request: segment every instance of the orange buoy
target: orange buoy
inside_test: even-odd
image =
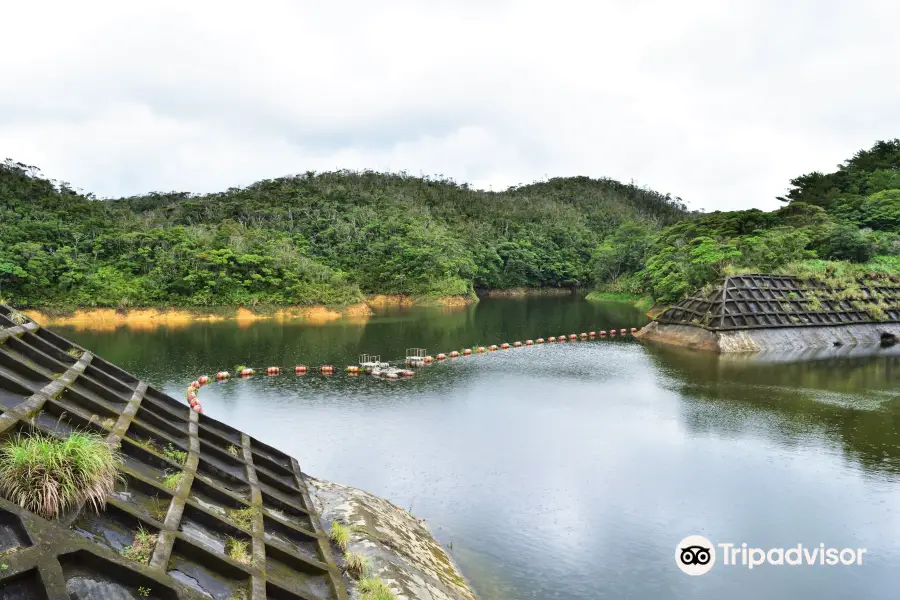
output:
[[[333,373],[334,369],[335,368],[331,365],[323,365],[319,367],[322,374],[326,374],[329,375]]]
[[[303,365],[298,365],[296,366],[295,367],[295,374],[305,374],[307,371],[307,367]]]
[[[510,348],[510,344],[506,343],[502,343],[500,347],[505,350]]]
[[[346,367],[345,371],[349,374],[358,374],[360,369],[359,366],[351,365]]]
[[[280,374],[280,368],[278,367],[267,367],[266,371],[267,375],[276,375]]]
[[[447,357],[447,355],[443,353],[440,353],[436,355],[436,359],[439,360],[445,360]]]
[[[588,334],[586,332],[582,332],[579,337],[580,337],[581,340],[587,339],[588,338]]]
[[[536,343],[539,344],[543,344],[545,340],[543,339],[545,338],[537,338]]]
[[[216,375],[216,379],[219,381],[226,380],[230,378],[230,373],[226,371],[221,371],[223,372],[217,372]]]
[[[612,329],[610,331],[609,329],[609,334],[612,338],[613,337],[616,335],[616,330]]]
[[[551,343],[556,342],[556,338],[557,337],[551,336],[546,340]]]
[[[602,330],[600,331],[599,332],[599,337],[606,337],[607,334],[606,331]]]
[[[426,356],[423,358],[423,362],[427,364],[432,363],[434,359],[433,358],[432,356]]]
[[[242,377],[246,377],[254,375],[254,370],[249,368],[246,368],[241,371],[241,375]]]
[[[522,346],[523,345],[522,342],[518,341],[517,341],[513,343],[513,346],[517,348]]]
[[[210,380],[209,376],[205,375],[202,376],[197,379],[201,386],[206,385],[209,381]]]
[[[525,346],[530,346],[534,345],[534,341],[529,339],[525,341]]]
[[[562,335],[557,337],[557,341],[562,342],[563,342],[567,341],[567,337],[564,335]]]
[[[576,340],[578,336],[577,335],[573,333],[568,336],[569,338],[569,340]]]
[[[199,403],[197,404],[195,404],[192,408],[195,412],[200,413],[202,412],[202,408]]]
[[[498,350],[498,346],[496,345],[492,345],[487,349],[490,351],[496,351]]]
[[[463,350],[462,354],[465,356],[469,356],[472,354],[472,350],[469,348],[467,348]]]
[[[590,331],[588,334],[590,338],[592,338],[596,337],[596,332],[594,331]]]
[[[638,328],[636,328],[632,327],[631,330],[630,329],[632,335],[638,332]]]
[[[477,347],[476,352],[477,353],[485,353],[486,351],[485,347]]]
[[[622,328],[621,330],[620,328],[620,334],[622,335],[626,335],[627,333],[627,329]]]
[[[460,354],[459,352],[454,350],[449,353],[449,357],[452,358],[456,358],[460,356]]]

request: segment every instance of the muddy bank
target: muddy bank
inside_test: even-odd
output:
[[[394,306],[466,306],[478,302],[478,297],[474,295],[463,295],[436,297],[417,297],[405,295],[389,295],[379,294],[367,298],[366,303],[370,306],[377,307]]]
[[[532,296],[563,296],[575,294],[577,289],[571,288],[533,288],[522,287],[518,288],[495,289],[487,290],[476,290],[479,297],[509,297]]]
[[[257,311],[242,307],[232,308],[198,309],[172,308],[154,308],[123,310],[108,308],[92,308],[78,309],[71,313],[61,313],[40,309],[26,309],[21,311],[34,320],[46,325],[60,325],[73,326],[77,329],[91,329],[96,330],[113,329],[124,326],[134,329],[150,329],[164,325],[170,327],[186,326],[197,321],[214,322],[228,320],[236,321],[239,325],[252,323],[259,320],[286,320],[301,319],[316,323],[321,323],[343,318],[366,319],[372,314],[372,309],[366,302],[337,308],[321,306],[297,307],[288,307],[262,311]]]
[[[452,296],[430,299],[424,299],[398,295],[375,295],[360,303],[338,307],[331,307],[322,305],[310,306],[277,307],[147,308],[122,309],[106,308],[81,308],[67,312],[49,308],[23,309],[24,313],[32,319],[45,325],[72,326],[79,330],[113,330],[120,327],[135,329],[152,329],[160,326],[175,327],[184,327],[196,322],[236,321],[240,327],[261,320],[302,320],[314,323],[323,323],[341,319],[365,320],[374,314],[373,308],[396,306],[429,306],[464,307],[478,300],[474,297],[462,296]]]
[[[334,520],[350,527],[351,533],[347,551],[361,554],[367,558],[369,576],[379,578],[390,586],[399,600],[476,600],[476,596],[443,547],[434,539],[424,522],[402,509],[383,499],[357,489],[305,476],[304,478],[314,505],[327,531]],[[344,565],[345,561],[339,549],[335,549],[335,557],[339,565]],[[355,588],[355,580],[344,574],[349,589]]]

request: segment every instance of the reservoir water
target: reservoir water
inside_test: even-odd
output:
[[[560,599],[564,600],[694,598],[707,599],[896,598],[900,579],[900,352],[886,348],[851,354],[846,348],[824,357],[793,356],[735,359],[644,346],[628,338],[537,346],[451,360],[420,370],[414,378],[390,382],[367,377],[292,375],[294,364],[334,364],[339,371],[363,352],[398,360],[407,347],[426,347],[430,353],[583,331],[644,325],[646,318],[630,306],[589,302],[575,297],[537,297],[521,299],[486,299],[475,306],[449,309],[389,309],[365,321],[342,320],[317,325],[299,322],[199,323],[177,328],[95,330],[57,327],[58,332],[180,399],[193,378],[243,364],[254,367],[280,366],[290,374],[211,384],[200,391],[205,412],[297,457],[305,473],[377,493],[426,520],[438,540],[447,547],[482,600]],[[688,577],[675,566],[675,546],[691,533],[739,547],[867,548],[861,565],[765,566],[754,568],[718,564],[704,577]]]

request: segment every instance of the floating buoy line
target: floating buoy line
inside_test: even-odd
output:
[[[437,354],[433,356],[427,354],[425,348],[411,348],[406,351],[405,368],[393,366],[388,362],[381,361],[380,356],[364,354],[359,356],[359,364],[345,367],[344,372],[351,377],[366,373],[373,377],[393,380],[415,376],[415,371],[407,367],[422,367],[434,363],[472,355],[533,346],[548,343],[564,343],[574,341],[631,335],[637,332],[638,328],[626,328],[584,332],[577,334],[541,337],[497,345],[481,346]],[[189,384],[186,391],[186,397],[192,410],[201,413],[202,408],[199,398],[199,390],[210,382],[211,378],[202,374]],[[261,369],[242,367],[236,372],[239,378],[249,378],[264,371],[267,376],[277,376],[282,374],[282,368],[278,366],[271,366]],[[327,377],[333,375],[335,371],[334,365],[321,365],[312,369]],[[233,377],[229,371],[219,371],[214,376],[216,381],[228,381]],[[294,375],[307,375],[310,371],[310,367],[303,365],[295,365]]]

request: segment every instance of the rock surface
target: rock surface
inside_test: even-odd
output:
[[[879,345],[887,337],[900,335],[900,323],[838,325],[833,326],[779,327],[741,330],[711,331],[697,326],[677,324],[665,324],[654,321],[635,334],[637,339],[723,353],[750,353],[766,351],[823,348],[836,346]]]
[[[435,540],[423,521],[385,500],[358,489],[305,476],[310,495],[327,531],[332,521],[338,521],[351,527],[351,540],[346,550],[361,554],[369,560],[369,576],[378,577],[390,586],[399,600],[476,600],[476,596],[442,546]],[[344,561],[337,550],[336,559],[339,565]],[[353,589],[353,582],[345,575],[349,589]]]

